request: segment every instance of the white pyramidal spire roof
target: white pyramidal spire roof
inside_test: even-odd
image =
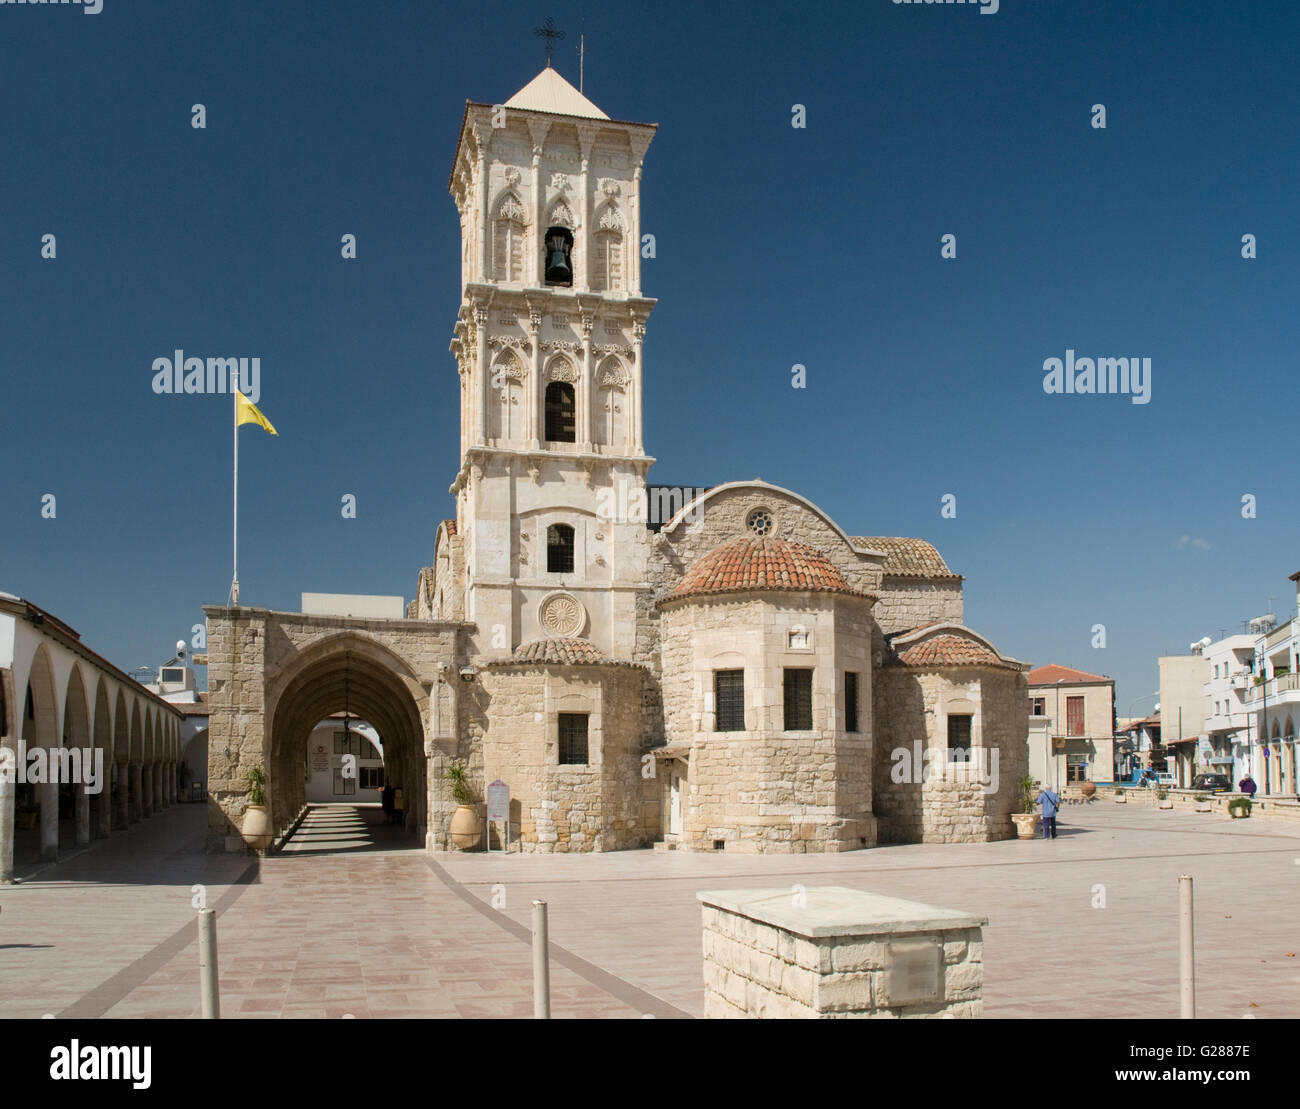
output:
[[[607,115],[575,88],[549,65],[505,103],[505,107],[565,115],[601,119],[610,119]]]

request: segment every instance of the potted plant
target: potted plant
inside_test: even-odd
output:
[[[1096,793],[1096,784],[1092,781],[1088,780],[1081,783],[1080,790],[1084,798],[1092,798]]]
[[[1172,810],[1174,804],[1166,789],[1162,788],[1157,790],[1157,805],[1159,809]]]
[[[1252,802],[1250,797],[1235,797],[1230,800],[1227,806],[1229,814],[1233,819],[1243,818],[1247,818],[1251,815]]]
[[[1212,811],[1211,797],[1207,794],[1201,793],[1194,796],[1195,806],[1195,811],[1200,812],[1207,813]]]
[[[248,805],[245,811],[241,827],[241,833],[245,843],[250,849],[261,852],[268,849],[273,839],[265,789],[267,778],[265,772],[260,764],[256,764],[246,773],[245,778],[248,784]]]
[[[1127,803],[1127,796],[1125,788],[1116,788],[1114,794],[1114,802],[1123,804]]]
[[[456,760],[446,768],[445,777],[450,784],[453,797],[458,806],[452,817],[449,829],[450,837],[454,845],[462,850],[469,850],[479,845],[482,835],[476,807],[471,803],[472,797],[469,787],[464,763]]]
[[[1016,828],[1018,839],[1030,839],[1034,838],[1038,818],[1035,812],[1038,783],[1031,775],[1026,774],[1019,780],[1018,787],[1017,809],[1011,816]]]

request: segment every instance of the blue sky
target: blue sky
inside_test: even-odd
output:
[[[999,11],[889,3],[746,5],[319,3],[302,0],[107,0],[97,16],[70,6],[0,6],[0,373],[0,587],[48,607],[122,668],[158,663],[230,586],[230,398],[155,396],[150,365],[170,352],[261,357],[261,406],[281,433],[241,432],[241,584],[244,603],[295,610],[301,591],[411,594],[440,520],[454,511],[447,487],[457,467],[456,375],[447,347],[458,302],[458,222],[446,184],[465,99],[500,103],[537,74],[546,56],[532,29],[550,14],[566,32],[555,66],[576,84],[578,31],[586,31],[586,93],[612,117],[660,123],[644,169],[643,230],[657,235],[657,258],[642,265],[646,294],[659,298],[646,342],[646,439],[655,483],[703,485],[758,476],[808,495],[851,533],[924,536],[966,580],[966,621],[1014,656],[1113,675],[1121,714],[1156,688],[1156,657],[1265,611],[1290,612],[1300,529],[1291,459],[1297,339],[1294,5],[1271,3],[1002,0]],[[1043,393],[1043,361],[1066,353],[1152,358],[1152,400]],[[358,260],[340,259],[341,234],[357,235]],[[807,389],[790,389],[791,364],[807,366]],[[943,234],[957,235],[957,260],[939,257]],[[57,260],[39,257],[44,234],[57,235]],[[190,127],[191,104],[207,107],[207,129]],[[1245,233],[1257,235],[1258,259],[1240,257]],[[357,496],[357,519],[340,517],[343,494]],[[1107,129],[1090,126],[1093,104],[1106,105]],[[793,104],[806,105],[807,128],[790,127]],[[57,518],[41,518],[43,494],[57,496]],[[946,493],[957,496],[956,519],[939,516]],[[1245,493],[1257,497],[1257,518],[1242,519]],[[1107,648],[1091,647],[1096,623],[1106,624]]]

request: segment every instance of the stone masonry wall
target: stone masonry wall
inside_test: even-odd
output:
[[[978,1018],[982,1016],[983,944],[980,927],[912,933],[906,939],[933,939],[943,947],[941,999],[931,1003],[892,1007],[887,1004],[887,937],[808,938],[706,904],[703,908],[705,1018],[908,1018]]]
[[[625,666],[510,666],[483,667],[475,691],[462,699],[464,737],[460,754],[467,762],[473,794],[482,799],[487,782],[499,779],[509,785],[519,850],[542,853],[615,850],[649,845],[658,831],[657,794],[645,795],[642,773],[642,668]],[[558,713],[588,712],[588,765],[560,765],[558,761]]]
[[[968,667],[923,671],[902,667],[885,667],[878,673],[876,685],[877,738],[875,761],[875,806],[881,842],[979,842],[1013,837],[1014,829],[1010,817],[1016,799],[1018,778],[1026,772],[1028,761],[1024,674],[992,667]],[[973,714],[973,747],[987,749],[988,789],[972,771],[979,768],[947,763],[947,714],[951,711]]]

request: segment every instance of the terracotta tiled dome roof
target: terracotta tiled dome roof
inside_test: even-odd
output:
[[[838,569],[820,552],[810,546],[773,538],[744,537],[715,548],[698,559],[664,600],[673,601],[692,596],[759,590],[813,591],[865,595],[851,587]]]
[[[978,640],[961,635],[944,632],[923,638],[917,642],[895,648],[891,642],[892,654],[887,660],[890,664],[921,668],[931,668],[951,666],[987,666],[1005,669],[1019,669],[1014,660],[1004,658]]]
[[[523,643],[515,650],[508,661],[516,663],[534,663],[562,665],[613,665],[614,661],[586,638],[546,638]]]

